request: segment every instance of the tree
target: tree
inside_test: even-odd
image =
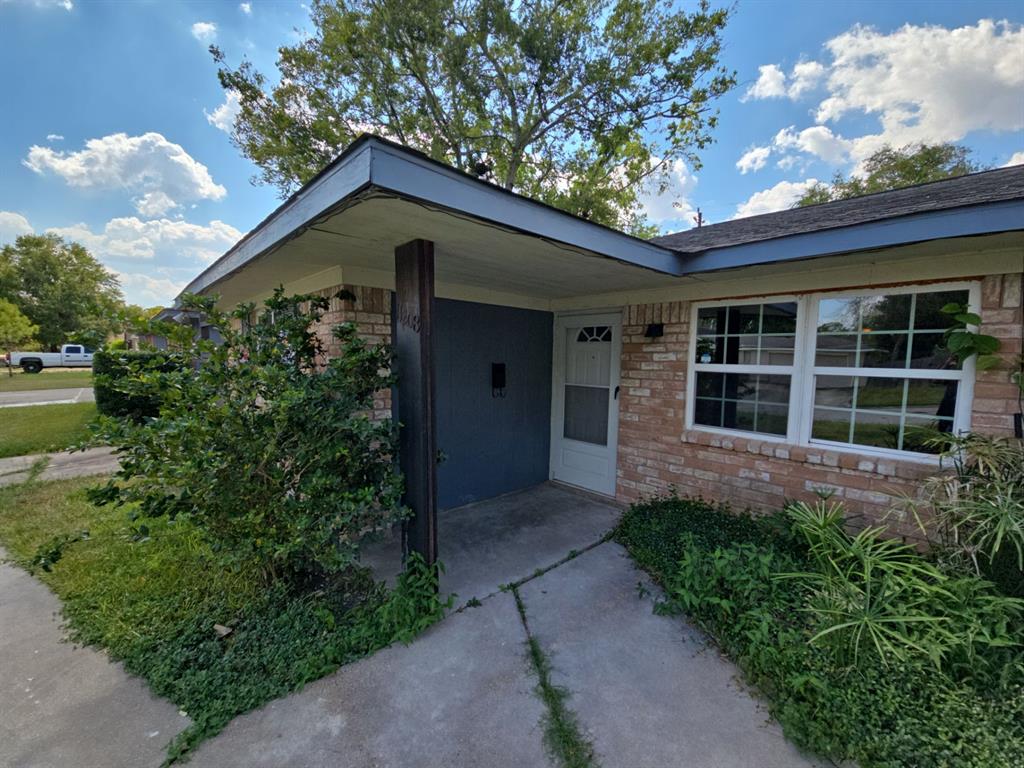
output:
[[[794,207],[800,207],[849,198],[935,181],[980,171],[984,168],[970,160],[970,150],[962,145],[946,144],[927,145],[922,143],[907,145],[898,149],[886,145],[865,160],[862,173],[844,177],[841,173],[837,173],[830,184],[817,183],[809,188]]]
[[[30,344],[39,328],[32,324],[18,309],[12,302],[0,298],[0,348],[9,352],[18,347]]]
[[[384,345],[367,346],[350,323],[332,329],[342,351],[327,360],[320,338],[314,331],[330,302],[318,296],[284,297],[280,288],[265,303],[259,319],[250,323],[255,305],[241,305],[230,315],[215,310],[216,298],[183,296],[182,307],[201,312],[224,338],[220,345],[190,336],[186,347],[160,355],[124,354],[114,364],[130,369],[130,376],[107,376],[102,385],[130,398],[151,398],[160,405],[157,417],[137,420],[102,417],[99,439],[118,448],[121,469],[108,485],[92,494],[95,502],[138,503],[142,516],[183,516],[197,527],[226,562],[256,566],[269,582],[281,577],[296,583],[319,583],[354,566],[360,538],[403,517],[401,480],[394,467],[396,427],[390,420],[372,421],[373,394],[391,387],[390,350]]]
[[[248,62],[218,70],[222,86],[239,94],[240,111],[234,125],[233,142],[261,169],[259,178],[287,194],[311,178],[362,132],[376,132],[470,173],[603,224],[635,229],[644,223],[636,201],[645,183],[664,190],[672,164],[680,159],[699,169],[698,151],[709,145],[718,116],[712,105],[736,83],[735,75],[719,66],[721,35],[730,14],[702,0],[691,14],[651,0],[538,0],[524,4],[500,0],[314,0],[311,10],[314,32],[306,41],[279,50],[280,79],[274,86]],[[213,57],[223,65],[224,54],[212,46]]]
[[[0,297],[13,303],[39,330],[35,336],[44,348],[54,348],[71,339],[93,346],[117,328],[117,313],[124,302],[116,277],[108,271],[80,244],[66,241],[55,235],[24,235],[0,251]]]

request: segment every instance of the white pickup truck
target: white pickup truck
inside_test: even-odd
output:
[[[12,352],[5,355],[6,360],[9,365],[22,367],[25,373],[38,373],[45,368],[70,367],[92,367],[93,361],[93,350],[80,344],[64,344],[59,352],[48,353],[40,352]]]

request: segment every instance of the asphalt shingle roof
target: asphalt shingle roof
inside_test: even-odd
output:
[[[1024,198],[1024,165],[1017,165],[870,195],[806,207],[787,210],[723,222],[655,238],[651,242],[686,254],[691,254],[719,248],[817,231],[844,227],[913,214]]]

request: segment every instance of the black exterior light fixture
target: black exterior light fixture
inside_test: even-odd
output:
[[[652,323],[647,326],[644,336],[647,338],[661,338],[664,334],[664,323]]]

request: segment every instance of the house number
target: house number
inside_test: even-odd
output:
[[[411,305],[407,304],[402,304],[399,308],[399,315],[398,319],[400,324],[404,327],[411,329],[414,333],[419,333],[420,329],[420,317],[419,313],[415,311]]]

